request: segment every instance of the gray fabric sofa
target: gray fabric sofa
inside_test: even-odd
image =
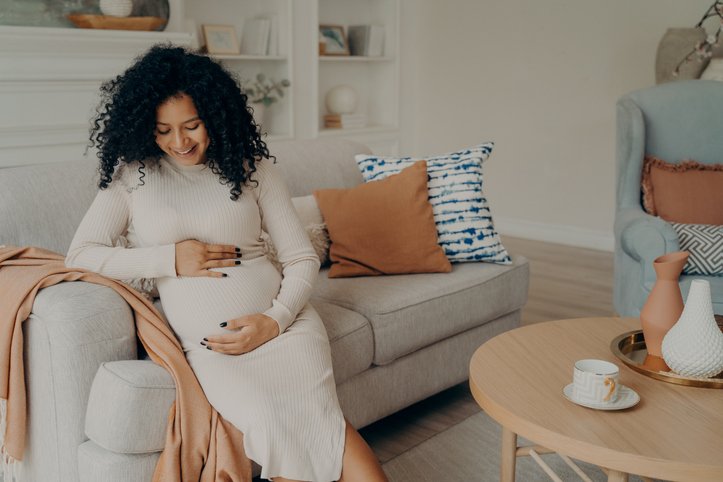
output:
[[[176,393],[170,375],[149,360],[139,360],[131,309],[112,289],[83,282],[67,282],[39,291],[31,317],[24,323],[26,372],[29,409],[27,450],[22,469],[25,481],[148,482],[164,444],[167,411]],[[475,263],[454,265],[452,273],[330,279],[322,269],[311,301],[325,322],[331,344],[334,370],[340,402],[347,418],[359,428],[467,379],[471,353],[487,339],[519,325],[520,311],[527,299],[529,268],[526,259],[514,256],[512,266]],[[0,244],[40,246],[65,254],[79,222],[96,194],[94,160],[0,169]],[[352,155],[369,151],[364,145],[340,140],[271,142],[270,147],[294,197],[306,195],[317,189],[351,187],[363,182]]]

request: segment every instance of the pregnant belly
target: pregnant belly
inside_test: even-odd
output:
[[[200,342],[204,337],[229,333],[229,331],[220,327],[219,323],[250,314],[261,313],[270,308],[279,291],[281,283],[281,275],[264,256],[243,261],[241,265],[227,268],[214,268],[213,271],[228,273],[226,278],[196,277],[159,278],[157,286],[166,317],[185,350],[201,347]]]

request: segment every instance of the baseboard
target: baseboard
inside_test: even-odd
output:
[[[593,230],[566,225],[561,225],[535,222],[526,220],[494,216],[494,224],[499,234],[515,237],[579,247],[601,250],[610,252],[614,251],[614,235],[610,232]]]

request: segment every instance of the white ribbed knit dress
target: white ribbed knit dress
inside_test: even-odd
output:
[[[137,162],[119,167],[107,189],[99,191],[73,239],[65,262],[68,266],[88,269],[115,279],[155,278],[165,314],[183,347],[188,360],[213,408],[243,432],[246,455],[262,466],[262,478],[280,477],[322,482],[340,478],[346,425],[336,395],[328,338],[320,318],[308,302],[320,263],[293,207],[287,189],[270,160],[260,161],[252,177],[259,185],[242,186],[242,193],[237,201],[230,200],[230,190],[206,164],[185,166],[166,156],[157,163],[146,163],[142,182]],[[252,313],[265,313],[277,321],[282,334],[247,354],[232,356],[210,351],[200,344],[205,336],[230,333],[219,323]],[[190,239],[240,247],[242,255],[239,266],[212,269],[227,273],[227,278],[179,277],[175,271],[175,243]],[[263,227],[277,248],[284,272],[281,276],[264,255],[260,235]],[[127,236],[134,248],[113,247],[121,234]]]

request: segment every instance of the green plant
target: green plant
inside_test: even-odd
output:
[[[253,83],[244,87],[244,92],[248,97],[250,103],[261,103],[268,106],[276,102],[284,96],[284,89],[290,86],[289,80],[283,79],[279,81],[275,81],[271,78],[267,79],[263,73],[259,73]]]

